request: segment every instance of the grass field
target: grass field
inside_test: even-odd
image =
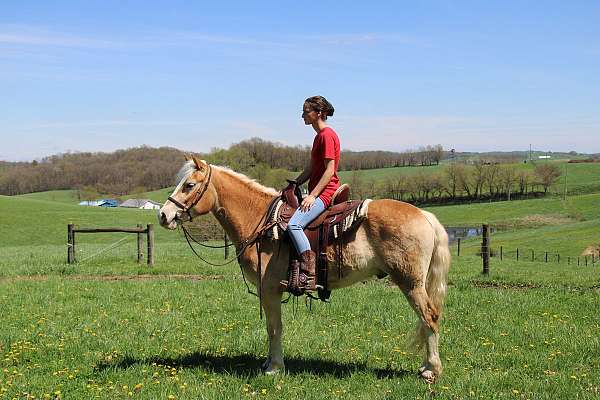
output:
[[[595,193],[600,192],[600,163],[586,163],[570,164],[564,161],[551,161],[559,167],[562,175],[558,182],[550,189],[552,193],[564,194],[564,184],[565,170],[567,177],[567,192],[572,195],[578,194]],[[410,177],[418,173],[433,174],[443,174],[446,167],[445,163],[437,166],[421,167],[402,167],[365,170],[358,171],[359,176],[365,181],[383,182],[387,179],[402,175]],[[344,182],[351,182],[353,171],[339,171],[340,179]],[[519,164],[509,164],[520,170],[526,170],[533,171],[535,166],[531,164],[517,163]]]
[[[415,374],[421,360],[406,343],[417,321],[404,298],[387,279],[372,281],[333,293],[331,304],[314,304],[311,312],[303,305],[284,304],[286,373],[276,377],[263,376],[258,369],[266,354],[266,333],[258,315],[257,299],[247,293],[236,264],[221,268],[205,266],[196,259],[178,233],[156,229],[156,264],[152,269],[135,263],[135,235],[116,248],[73,266],[66,265],[66,224],[106,226],[155,223],[154,211],[81,207],[38,195],[38,199],[0,196],[0,326],[0,398],[42,398],[87,399],[91,398],[190,399],[256,398],[297,399],[498,398],[515,399],[598,398],[600,394],[600,319],[596,313],[600,305],[600,264],[586,267],[551,263],[492,259],[491,276],[481,276],[481,260],[473,255],[480,239],[465,240],[463,256],[453,258],[448,299],[442,327],[441,354],[446,372],[433,386],[421,382]],[[600,194],[568,198],[431,208],[445,225],[477,225],[483,222],[502,225],[504,230],[491,236],[494,244],[533,243],[539,248],[553,246],[569,254],[578,254],[584,245],[598,237],[600,214],[596,207]],[[126,236],[117,234],[78,236],[78,258],[83,260]],[[567,218],[557,226],[545,221],[541,226],[526,219],[532,214]],[[222,252],[214,250],[204,254],[214,262],[223,261]]]

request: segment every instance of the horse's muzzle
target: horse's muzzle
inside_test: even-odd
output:
[[[177,229],[177,212],[169,212],[169,210],[164,210],[164,206],[158,213],[158,217],[159,223],[162,227],[171,230]]]

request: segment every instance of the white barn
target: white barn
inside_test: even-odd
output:
[[[154,209],[159,210],[163,205],[159,203],[152,200],[146,199],[128,199],[121,204],[120,207],[133,208],[152,210]]]

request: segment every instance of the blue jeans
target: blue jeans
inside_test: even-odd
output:
[[[299,254],[311,249],[310,244],[304,232],[304,228],[320,215],[325,210],[325,206],[323,202],[320,198],[317,198],[308,211],[304,212],[299,208],[295,211],[288,224],[288,232],[295,247]]]

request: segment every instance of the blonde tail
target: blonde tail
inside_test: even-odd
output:
[[[447,292],[447,277],[451,262],[451,257],[448,242],[448,237],[444,228],[433,214],[426,211],[422,211],[434,229],[435,237],[434,248],[427,274],[426,290],[429,300],[437,312],[437,317],[436,322],[440,321]],[[415,344],[420,348],[423,344],[427,337],[426,330],[426,326],[421,322],[419,322],[415,336]]]

